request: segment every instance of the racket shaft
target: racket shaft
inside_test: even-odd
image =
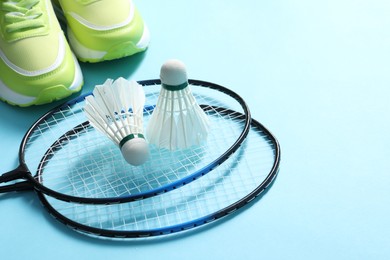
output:
[[[32,190],[33,188],[33,187],[29,182],[25,181],[23,182],[19,182],[14,184],[2,186],[0,186],[0,193],[3,193],[17,191],[23,191]]]
[[[9,172],[5,173],[4,174],[0,176],[0,183],[3,183],[19,179],[24,178],[26,173],[23,167],[21,166],[18,167],[18,168]]]

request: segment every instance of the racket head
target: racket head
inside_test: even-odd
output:
[[[252,120],[250,132],[240,148],[227,160],[220,166],[213,170],[213,174],[209,174],[191,183],[173,191],[139,201],[135,201],[121,204],[100,205],[76,204],[62,201],[38,192],[38,196],[48,212],[58,220],[77,231],[95,237],[102,237],[116,239],[135,239],[166,236],[194,229],[209,224],[232,214],[249,203],[253,203],[273,182],[278,172],[280,161],[280,147],[276,138],[262,125],[257,120]]]
[[[217,84],[196,80],[189,80],[193,95],[207,114],[211,124],[208,141],[200,146],[185,150],[171,151],[150,146],[151,157],[144,165],[136,167],[130,165],[125,162],[117,146],[107,138],[90,126],[83,111],[86,95],[77,98],[49,112],[40,119],[30,128],[22,142],[20,153],[21,164],[25,166],[36,175],[27,174],[26,178],[40,191],[61,200],[82,203],[98,204],[121,203],[143,199],[176,189],[193,181],[203,176],[218,166],[236,151],[248,133],[251,119],[249,110],[243,99],[239,95],[228,89]],[[160,80],[139,81],[144,87],[146,98],[144,118],[144,124],[146,128],[155,103],[156,104],[161,86]],[[240,116],[235,118],[237,110]]]

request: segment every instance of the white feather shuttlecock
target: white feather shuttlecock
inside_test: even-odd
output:
[[[93,96],[86,96],[86,104],[84,108],[85,113],[91,125],[110,139],[119,147],[125,160],[130,164],[135,166],[140,165],[148,159],[149,155],[149,148],[143,134],[143,113],[145,101],[145,94],[142,86],[135,81],[129,81],[123,78],[119,78],[116,80],[109,79],[102,85],[97,85],[93,92]]]
[[[189,84],[185,65],[180,60],[169,60],[161,66],[160,77],[162,87],[158,98],[157,103],[147,127],[147,136],[149,143],[153,144],[160,148],[166,148],[170,150],[185,149],[195,145],[199,145],[207,139],[208,130],[209,124],[207,116],[197,103],[193,95]]]

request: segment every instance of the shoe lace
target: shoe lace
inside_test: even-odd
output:
[[[0,9],[5,12],[4,23],[5,21],[5,28],[6,32],[10,33],[18,31],[23,31],[36,28],[43,27],[45,22],[41,18],[43,13],[38,4],[40,0],[10,0],[2,3],[1,2]]]

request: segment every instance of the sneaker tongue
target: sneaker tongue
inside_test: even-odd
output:
[[[30,29],[38,28],[44,26],[44,22],[40,18],[43,14],[41,9],[39,8],[38,4],[40,0],[14,0],[8,1],[3,3],[0,7],[2,10],[6,12],[5,17],[5,23],[6,23],[5,27],[7,32],[10,33],[17,31],[24,31]]]

